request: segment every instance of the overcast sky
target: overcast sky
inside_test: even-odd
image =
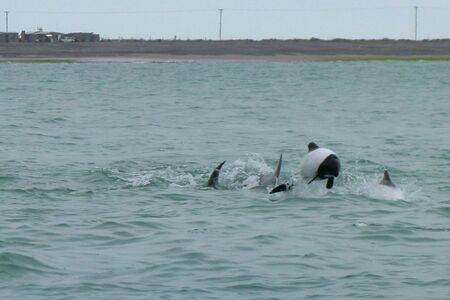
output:
[[[219,8],[223,8],[223,20],[222,39],[308,38],[315,37],[324,39],[341,38],[375,38],[414,39],[414,6],[418,6],[418,39],[450,38],[450,0],[222,0],[89,0],[0,0],[0,11],[9,11],[9,31],[35,31],[39,26],[47,31],[70,32],[82,31],[99,33],[103,38],[160,38],[171,39],[175,37],[183,39],[217,39],[219,28]],[[0,31],[5,31],[5,13],[1,17]]]

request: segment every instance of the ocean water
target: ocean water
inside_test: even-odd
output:
[[[450,62],[410,62],[182,62],[160,63],[26,64],[0,64],[0,299],[450,299]],[[298,180],[299,165],[310,141],[334,150],[341,159],[342,169],[333,189],[327,190],[323,181],[307,185]],[[296,188],[288,193],[269,196],[268,188],[254,187],[258,176],[274,170],[279,154],[283,153],[282,182],[297,182]],[[213,168],[223,160],[227,161],[219,178],[219,190],[206,188],[205,184]],[[378,185],[385,169],[389,170],[397,191]]]

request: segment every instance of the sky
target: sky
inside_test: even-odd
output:
[[[39,27],[46,31],[69,32],[98,32],[102,38],[185,39],[219,39],[219,8],[223,9],[222,32],[222,39],[290,39],[295,38],[308,39],[313,37],[323,39],[345,38],[352,39],[378,39],[382,38],[401,39],[414,39],[415,31],[415,11],[414,6],[418,6],[418,39],[450,38],[450,0],[258,0],[111,0],[0,0],[0,12],[9,11],[9,32],[34,31]],[[6,17],[4,13],[0,17],[0,31],[5,31]]]

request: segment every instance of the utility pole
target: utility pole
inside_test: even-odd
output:
[[[220,15],[219,30],[219,40],[222,40],[222,15],[223,9],[219,9]]]
[[[9,42],[8,27],[8,19],[9,11],[3,11],[5,12],[6,20],[6,40],[4,41]]]
[[[418,6],[414,6],[415,10],[415,41],[417,41],[417,36],[418,20]]]

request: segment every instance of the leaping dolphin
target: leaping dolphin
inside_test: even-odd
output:
[[[329,149],[319,147],[315,142],[310,142],[308,145],[308,152],[302,161],[300,168],[300,173],[303,179],[308,181],[308,184],[316,180],[322,180],[327,179],[326,187],[330,190],[333,186],[335,177],[338,177],[340,169],[340,161],[335,152],[334,152]],[[285,183],[277,186],[271,190],[270,194],[290,190],[295,186],[291,183]]]
[[[338,177],[340,169],[340,161],[335,152],[331,151],[332,150],[326,148],[322,148],[313,142],[308,144],[308,153],[302,161],[300,168],[300,173],[304,180],[308,180],[308,184],[318,179],[321,180],[327,179],[326,187],[330,190],[333,186],[335,176]]]

